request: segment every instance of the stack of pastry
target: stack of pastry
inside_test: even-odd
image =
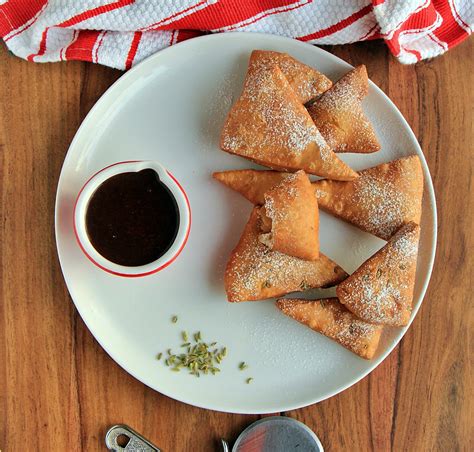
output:
[[[230,302],[263,300],[315,288],[336,286],[336,297],[322,300],[278,299],[277,306],[283,313],[336,341],[363,358],[372,359],[377,349],[383,325],[406,326],[410,319],[417,260],[423,186],[423,176],[419,157],[412,156],[355,172],[337,156],[337,152],[365,153],[378,151],[380,147],[372,126],[362,110],[362,100],[368,93],[367,71],[360,65],[333,84],[322,74],[285,54],[266,51],[254,51],[251,56],[243,92],[229,113],[221,135],[221,149],[272,168],[272,170],[237,170],[214,173],[214,178],[246,197],[255,205],[242,235],[227,264],[225,275],[225,288]],[[319,208],[387,241],[385,246],[365,262],[350,276],[319,250]],[[312,183],[307,174],[325,177]]]
[[[315,288],[334,286],[348,276],[339,266],[319,251],[319,241],[318,237],[319,219],[317,201],[312,185],[303,170],[292,174],[286,173],[284,179],[262,195],[263,203],[254,207],[240,240],[230,257],[225,274],[225,286],[229,302],[233,302],[261,300],[280,296],[292,292]],[[216,173],[216,178],[223,174]]]

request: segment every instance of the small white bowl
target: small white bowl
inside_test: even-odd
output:
[[[90,178],[81,189],[76,200],[73,216],[74,232],[79,246],[89,260],[100,269],[115,275],[125,277],[139,277],[153,274],[170,265],[178,256],[185,246],[189,235],[191,223],[191,211],[188,198],[184,190],[174,176],[161,165],[154,161],[125,161],[113,164],[99,171]],[[92,196],[100,185],[112,176],[129,172],[138,172],[146,169],[153,169],[158,174],[160,181],[169,189],[175,200],[179,211],[179,221],[178,230],[174,242],[165,254],[156,260],[146,265],[132,267],[119,265],[108,260],[95,249],[88,236],[86,226],[86,215],[89,202]]]

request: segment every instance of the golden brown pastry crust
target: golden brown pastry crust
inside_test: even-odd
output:
[[[336,152],[370,153],[380,150],[380,146],[372,126],[363,111],[361,102],[368,92],[368,79],[365,65],[360,65],[344,76],[309,106],[308,110],[313,120],[330,147]]]
[[[303,104],[318,96],[329,89],[332,85],[331,80],[311,67],[302,63],[285,53],[263,50],[254,50],[250,56],[249,66],[258,66],[261,68],[270,68],[275,65],[279,67],[291,86],[300,102]]]
[[[389,241],[385,246],[365,262],[351,275],[344,281],[337,286],[336,292],[340,302],[361,319],[371,323],[398,326],[406,326],[410,320],[416,271],[420,228],[417,224],[410,222],[401,228]]]
[[[252,203],[258,205],[262,205],[264,202],[264,193],[276,185],[292,173],[287,173],[268,170],[263,170],[263,171],[249,169],[247,170],[233,170],[213,173],[213,177],[220,182],[241,194]]]
[[[418,156],[412,156],[382,164],[359,172],[360,177],[354,181],[348,182],[343,182],[324,180],[313,182],[320,208],[356,226],[385,240],[389,239],[402,225],[412,221],[419,224],[421,219],[423,188],[423,171]],[[257,192],[258,185],[255,181],[254,191]]]
[[[338,180],[353,180],[359,176],[331,150],[313,122],[307,111],[298,99],[278,66],[263,70],[250,66],[242,94],[229,113],[222,131],[220,145],[222,150],[250,159],[266,166],[293,171],[303,169],[308,173]]]
[[[319,218],[317,201],[314,190],[308,177],[302,170],[288,176],[264,194],[265,201],[260,211],[263,225],[268,220],[268,228],[262,230],[263,234],[259,235],[259,240],[273,250],[306,260],[316,260],[319,256]]]
[[[339,302],[337,298],[328,298],[319,300],[289,299],[281,299],[277,301],[276,305],[284,314],[292,318],[318,332],[334,340],[356,354],[365,359],[372,359],[378,347],[381,334],[383,327],[365,322],[361,320],[348,310]]]
[[[257,239],[262,225],[257,207],[255,207],[236,247],[232,252],[226,268],[224,280],[226,293],[229,301],[234,302],[262,300],[279,296],[292,292],[305,290],[310,288],[327,287],[335,285],[347,277],[347,273],[335,263],[321,253],[319,259],[314,261],[306,261],[271,250]]]

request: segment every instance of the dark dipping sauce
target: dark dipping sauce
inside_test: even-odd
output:
[[[129,172],[116,175],[108,179],[99,186],[90,199],[86,214],[86,226],[88,236],[93,246],[103,257],[116,264],[133,267],[149,264],[164,255],[172,245],[176,237],[179,224],[179,213],[176,201],[167,187],[160,181],[157,173],[152,168],[136,172]]]

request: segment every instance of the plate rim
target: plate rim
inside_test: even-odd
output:
[[[71,151],[90,122],[106,97],[112,96],[118,87],[134,76],[140,70],[165,54],[176,52],[176,50],[199,45],[208,41],[233,39],[262,38],[285,43],[289,41],[298,45],[309,46],[315,51],[323,54],[339,64],[343,63],[349,68],[353,67],[350,63],[317,46],[290,38],[264,33],[242,32],[230,32],[213,34],[193,38],[163,49],[146,58],[119,77],[96,101],[82,121],[75,134],[68,148],[62,164],[56,191],[54,217],[55,215],[55,242],[62,275],[72,301],[82,320],[93,337],[118,366],[134,378],[151,389],[180,402],[203,409],[221,412],[239,414],[265,414],[274,413],[275,409],[232,409],[224,405],[212,406],[188,401],[178,396],[154,387],[142,381],[133,369],[128,368],[126,364],[116,357],[114,352],[109,348],[96,336],[86,320],[79,303],[76,303],[74,294],[71,288],[63,266],[63,257],[60,248],[59,240],[60,231],[59,204],[62,188],[65,183],[63,175],[68,161],[71,157]],[[336,390],[330,391],[319,397],[308,399],[303,403],[289,403],[282,405],[278,411],[288,411],[303,408],[326,400],[346,390],[360,381],[376,369],[400,343],[414,320],[424,300],[431,278],[436,254],[437,242],[438,217],[435,192],[430,172],[422,149],[412,129],[398,108],[385,92],[369,79],[370,88],[378,93],[389,106],[406,129],[410,139],[416,146],[423,170],[424,176],[424,182],[432,209],[433,218],[432,227],[433,231],[427,263],[427,271],[420,289],[419,303],[413,307],[411,316],[408,324],[400,329],[401,336],[394,344],[389,346],[368,368],[346,384],[341,386]]]

